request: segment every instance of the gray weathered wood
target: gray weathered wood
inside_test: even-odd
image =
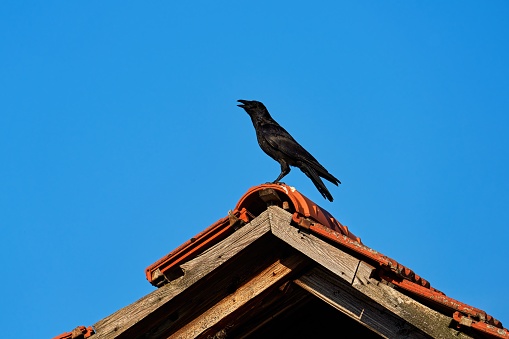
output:
[[[106,338],[115,338],[127,331],[133,326],[142,321],[151,314],[165,305],[177,295],[236,255],[245,248],[258,239],[269,232],[270,228],[269,219],[269,212],[265,211],[250,223],[246,225],[221,242],[217,244],[207,251],[207,255],[202,255],[185,264],[185,275],[160,288],[128,306],[101,320],[93,326],[97,332],[93,337],[97,339]]]
[[[422,339],[431,337],[424,335],[421,331],[389,312],[379,305],[367,298],[330,272],[319,266],[295,280],[296,284],[317,297],[321,299],[351,318],[364,325],[385,338],[396,338],[400,339],[415,338]]]
[[[198,337],[240,308],[252,301],[269,288],[272,287],[277,288],[299,264],[303,263],[303,259],[309,260],[300,254],[295,254],[284,260],[284,264],[278,260],[251,279],[250,281],[241,286],[232,293],[207,310],[202,314],[171,335],[170,338],[176,338],[189,339]]]
[[[306,303],[312,296],[302,289],[294,290],[293,283],[289,288],[290,292],[285,292],[278,290],[278,294],[272,298],[260,298],[259,302],[253,306],[250,312],[246,312],[238,318],[236,318],[233,324],[230,323],[225,326],[226,328],[233,325],[237,331],[233,333],[232,338],[240,338],[238,339],[248,338],[272,321],[278,322],[278,317],[283,316],[287,312],[291,312],[291,310],[298,308],[301,303]],[[226,332],[229,336],[231,332],[229,328]]]
[[[290,225],[291,221],[291,214],[278,207],[269,207],[271,224],[271,230],[274,235],[318,263],[349,283],[353,281],[357,267],[359,263],[358,259],[308,233],[303,232]]]
[[[393,288],[374,279],[370,278],[373,267],[364,262],[361,262],[352,286],[359,291],[390,312],[398,316],[433,338],[442,339],[472,338],[469,336],[456,330],[449,328],[452,318],[435,311],[398,291]]]

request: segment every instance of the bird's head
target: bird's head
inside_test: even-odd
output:
[[[263,103],[259,102],[260,101],[240,100],[236,100],[242,104],[236,105],[239,107],[243,108],[248,114],[255,113],[259,113],[267,111],[266,108]]]

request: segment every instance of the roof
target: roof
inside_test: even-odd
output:
[[[353,333],[368,328],[379,337],[417,337],[509,338],[509,331],[498,321],[484,311],[451,298],[430,286],[429,282],[407,267],[367,246],[329,213],[293,188],[283,184],[266,184],[250,188],[228,214],[147,268],[145,272],[148,281],[160,289],[95,324],[97,338],[123,337],[127,338],[150,332],[158,332],[151,337],[179,337],[185,333],[196,333],[187,337],[205,337],[225,331],[246,337],[252,332],[259,335],[268,329],[260,325],[271,321],[275,315],[262,312],[259,305],[267,304],[266,308],[277,313],[288,314],[285,304],[291,304],[295,309],[305,301],[307,310],[312,309],[310,295],[317,297],[341,312],[345,317],[354,320],[347,326],[359,326]],[[328,314],[327,310],[315,304],[318,314]],[[288,334],[287,327],[282,326],[282,332]],[[283,299],[278,291],[286,291]],[[280,316],[280,323],[289,318]],[[259,319],[259,323],[254,324],[253,319]],[[243,305],[237,305],[243,297]]]
[[[302,227],[310,220],[314,223],[323,225],[330,229],[335,231],[360,244],[361,240],[350,232],[347,227],[343,225],[325,210],[303,195],[292,187],[282,184],[265,184],[250,188],[247,193],[242,196],[233,211],[230,211],[228,216],[219,220],[153,264],[146,268],[146,279],[155,286],[163,285],[165,279],[181,276],[180,264],[195,257],[202,252],[225,238],[241,226],[249,222],[261,213],[267,208],[267,202],[280,206],[286,210],[293,212],[294,221]]]

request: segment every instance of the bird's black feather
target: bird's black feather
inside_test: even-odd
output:
[[[294,166],[300,168],[303,173],[310,178],[322,196],[332,202],[333,198],[320,177],[324,178],[337,186],[341,182],[331,174],[308,152],[282,127],[272,118],[263,103],[258,101],[238,100],[241,104],[237,105],[244,109],[250,116],[256,132],[258,142],[261,148],[264,152],[275,160],[281,164],[281,173],[274,182],[280,181],[284,176],[290,172],[290,166]]]

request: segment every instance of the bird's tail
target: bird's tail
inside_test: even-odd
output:
[[[314,168],[313,168],[306,163],[302,163],[302,164],[303,165],[299,166],[303,173],[310,178],[313,183],[318,190],[322,195],[325,198],[332,202],[333,198],[318,174],[317,173]],[[326,179],[336,184],[337,185],[338,184],[334,181],[340,182],[338,180],[327,172],[328,175],[334,180],[331,180],[328,178],[324,176]]]
[[[335,177],[331,174],[321,165],[316,161],[312,162],[311,161],[306,163],[306,165],[310,167],[315,171],[318,176],[323,178],[329,181],[335,185],[337,186],[342,183]]]

